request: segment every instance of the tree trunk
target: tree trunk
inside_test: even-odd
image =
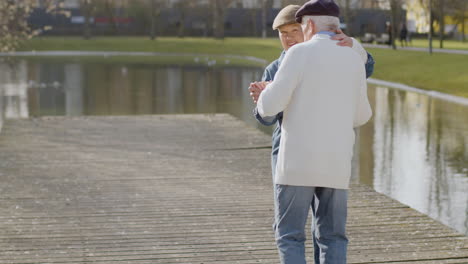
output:
[[[466,1],[462,1],[462,21],[461,19],[462,23],[462,42],[465,42],[466,41],[465,36],[465,19],[466,5]]]
[[[433,25],[433,21],[434,21],[433,17],[432,4],[432,0],[429,0],[429,32],[428,36],[429,42],[429,53],[432,54],[432,37],[434,32]]]
[[[440,14],[439,19],[439,35],[440,47],[442,50],[443,46],[444,37],[445,29],[445,22],[444,15],[445,17],[444,6],[444,0],[439,0],[439,10]]]
[[[391,40],[390,38],[391,45],[394,50],[396,50],[396,42],[395,40],[397,36],[398,30],[398,25],[400,21],[399,18],[399,16],[401,5],[399,0],[391,0]]]
[[[90,39],[91,37],[91,30],[90,26],[91,14],[91,2],[90,4],[87,0],[83,0],[85,1],[82,1],[84,14],[85,18],[84,24],[83,35],[84,39]]]
[[[269,0],[261,0],[262,10],[261,22],[262,24],[262,38],[266,38],[266,30],[267,18],[266,20],[267,12],[267,1]]]
[[[251,24],[250,22],[251,27],[250,28],[251,32],[250,32],[252,36],[256,37],[257,35],[257,15],[258,9],[256,8],[252,8],[249,10],[250,14]]]
[[[345,14],[346,28],[346,32],[348,36],[352,36],[352,28],[351,17],[350,0],[346,0],[345,3]]]
[[[212,0],[212,4],[213,18],[213,36],[216,38],[218,38],[218,22],[219,18],[218,17],[219,15],[217,11],[217,0]]]
[[[178,32],[178,37],[180,38],[184,38],[185,34],[185,7],[180,6],[182,7],[179,8],[180,12],[180,16]]]
[[[212,0],[213,17],[214,23],[213,22],[214,28],[214,37],[217,39],[224,39],[224,16],[225,8],[221,2],[220,0]]]
[[[115,12],[115,7],[112,2],[112,0],[106,0],[105,3],[105,9],[108,16],[113,29],[114,29],[114,32],[117,36],[119,33],[119,27],[117,19],[114,12]]]
[[[155,11],[156,5],[155,0],[151,0],[151,18],[150,35],[150,39],[153,40],[156,38],[156,9]]]

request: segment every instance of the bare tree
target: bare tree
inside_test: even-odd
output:
[[[438,0],[439,8],[439,44],[440,48],[443,48],[443,44],[445,31],[445,0]]]
[[[267,4],[268,0],[261,0],[261,11],[262,9],[261,15],[261,19],[262,27],[261,25],[262,33],[262,38],[266,38],[266,32],[267,14]]]
[[[91,19],[93,16],[95,9],[94,1],[92,0],[80,0],[80,2],[81,10],[84,16],[84,18],[83,37],[86,39],[90,39],[92,37],[91,26]]]
[[[225,34],[224,25],[225,16],[227,11],[228,6],[234,2],[234,0],[210,0],[211,7],[213,14],[213,19],[214,37],[218,39],[224,39]]]
[[[335,0],[336,4],[337,3],[340,8],[340,13],[343,14],[344,18],[344,21],[343,21],[346,25],[346,33],[349,35],[351,35],[352,27],[352,11],[351,4],[352,0]]]
[[[95,9],[95,13],[99,15],[103,15],[107,18],[108,22],[111,26],[111,27],[115,34],[119,34],[120,30],[119,27],[119,23],[120,23],[118,19],[119,15],[117,12],[118,10],[122,10],[122,6],[118,4],[122,2],[121,1],[115,0],[91,0],[92,4]]]
[[[445,12],[448,2],[445,0],[419,0],[420,2],[429,13],[429,30],[428,34],[429,44],[429,52],[432,53],[432,41],[434,34],[434,23],[437,22],[439,26],[439,47],[443,49],[443,45],[445,34],[445,18],[446,12]],[[461,1],[467,1],[463,0]]]
[[[253,7],[249,9],[250,21],[250,31],[252,36],[256,36],[257,34],[257,14],[258,8],[254,7]]]
[[[257,23],[257,13],[260,9],[261,23],[261,36],[262,38],[266,38],[267,34],[267,23],[268,11],[272,8],[273,4],[273,0],[256,0],[254,1],[252,0],[252,4],[249,9],[250,9],[249,14],[250,12],[251,19],[252,31],[253,35],[257,35],[257,27],[256,29]]]
[[[401,16],[402,0],[390,0],[391,16],[391,34],[392,36],[390,40],[391,41],[391,45],[393,49],[396,49],[396,42],[395,40],[398,33],[399,24],[401,23]]]
[[[186,19],[187,15],[190,11],[192,9],[196,6],[197,2],[196,0],[186,0],[184,1],[180,1],[175,5],[179,12],[178,32],[178,37],[183,38],[185,35],[185,29]]]
[[[428,35],[429,53],[432,54],[432,40],[434,33],[434,11],[433,13],[434,0],[419,0],[420,3],[428,13],[429,15],[429,26]]]
[[[262,38],[266,38],[267,34],[267,16],[268,10],[270,10],[273,4],[272,0],[261,0],[262,14]]]
[[[429,12],[429,31],[430,49],[432,53],[432,39],[434,35],[434,23],[437,22],[439,26],[439,44],[440,48],[443,48],[443,44],[445,31],[445,14],[446,0],[420,0]]]
[[[59,15],[69,16],[70,14],[63,10],[63,1],[44,0],[40,3],[35,0],[25,0],[21,1],[9,0],[2,0],[0,3],[0,52],[10,52],[16,50],[20,44],[24,41],[40,34],[45,31],[50,30],[52,26],[46,26],[34,29],[28,24],[28,18],[35,9],[41,7],[48,13],[53,13]]]
[[[102,0],[103,2],[103,10],[106,15],[109,19],[110,24],[111,24],[115,34],[119,34],[119,23],[117,19],[116,14],[115,12],[117,8],[117,4],[115,0]]]
[[[467,1],[465,0],[461,0],[460,3],[460,13],[459,11],[460,17],[460,21],[462,28],[462,41],[464,42],[466,41],[465,36],[465,23],[466,15],[467,5]]]
[[[159,16],[161,10],[160,9],[160,1],[154,0],[150,0],[151,4],[151,9],[150,7],[151,13],[151,20],[150,25],[151,23],[150,30],[150,39],[153,40],[156,38],[156,33],[157,19]]]
[[[352,16],[350,4],[350,0],[345,0],[345,10],[344,14],[346,26],[346,30],[347,34],[351,36],[353,34],[352,31]]]
[[[450,3],[452,8],[454,11],[454,18],[458,26],[459,23],[461,27],[461,38],[462,42],[466,42],[465,33],[466,29],[465,28],[466,14],[467,10],[468,0],[452,0]]]
[[[166,0],[132,0],[127,7],[127,15],[136,19],[139,29],[148,34],[149,38],[152,40],[156,39],[156,35],[158,34],[159,30],[159,18],[161,14],[162,10],[166,5]]]
[[[223,39],[224,37],[224,15],[225,9],[222,2],[219,0],[211,0],[211,7],[213,14],[213,29],[214,37],[219,39]]]

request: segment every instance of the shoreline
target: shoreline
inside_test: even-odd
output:
[[[226,58],[244,60],[264,66],[269,62],[267,60],[252,56],[247,56],[227,54],[223,55],[189,53],[175,53],[153,52],[131,52],[109,51],[30,51],[32,52],[23,51],[19,52],[5,53],[0,53],[0,57],[100,57],[98,56],[107,57],[131,56],[142,57],[153,56],[176,57],[192,57],[196,59],[200,57],[210,58]],[[468,98],[463,97],[431,90],[427,90],[396,82],[387,81],[381,79],[369,78],[368,83],[376,85],[386,86],[391,88],[423,94],[435,98],[463,105],[468,105]],[[208,60],[206,65],[211,66],[217,65]],[[199,62],[194,61],[194,65]]]

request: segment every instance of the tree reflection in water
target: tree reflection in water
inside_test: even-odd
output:
[[[379,87],[375,91],[375,102],[373,125],[364,129],[374,129],[373,151],[375,156],[373,172],[374,179],[373,184],[375,189],[392,197],[454,228],[460,232],[467,234],[468,195],[466,191],[468,186],[468,106],[451,103],[420,94]]]
[[[229,113],[268,133],[273,129],[258,125],[252,115],[252,103],[247,89],[249,82],[261,79],[262,70],[258,68],[191,66],[166,66],[134,64],[84,63],[77,62],[20,61],[17,68],[0,63],[0,127],[4,118],[22,118],[30,116],[59,115],[75,116],[86,115],[120,115],[206,113]],[[374,112],[373,119],[360,130],[359,157],[355,165],[361,182],[373,185],[376,190],[386,194],[450,226],[467,235],[468,184],[468,106],[450,103],[419,94],[381,87],[369,87],[369,96]]]

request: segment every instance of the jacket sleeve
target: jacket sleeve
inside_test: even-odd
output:
[[[278,120],[278,115],[272,116],[267,116],[263,117],[259,114],[258,109],[256,106],[253,111],[253,113],[258,122],[262,124],[262,125],[269,126],[276,124],[276,123]]]
[[[269,84],[261,94],[257,103],[258,111],[261,117],[269,116],[273,116],[284,110],[288,104],[295,89],[302,78],[302,71],[299,65],[303,65],[302,60],[305,58],[301,54],[299,47],[294,45],[286,54],[276,74],[273,82]]]
[[[355,129],[356,128],[363,125],[368,122],[372,115],[372,112],[370,104],[368,99],[367,92],[367,83],[365,78],[362,78],[361,81],[359,89],[359,93],[357,97],[356,103],[356,107],[353,125]]]
[[[258,113],[258,109],[256,106],[253,111],[253,113],[258,122],[262,124],[262,125],[269,126],[276,124],[276,123],[278,120],[278,115],[271,116],[267,116],[263,117]],[[270,70],[269,67],[267,67],[264,72],[262,77],[262,81],[269,81],[273,80],[273,75]]]
[[[361,44],[360,42],[353,38],[352,39],[353,43],[352,45],[352,49],[358,53],[364,63],[367,63],[368,59],[368,54]]]
[[[365,65],[366,74],[366,78],[368,78],[373,74],[374,70],[374,66],[375,62],[371,54],[369,53],[367,53],[367,61]]]
[[[352,37],[353,43],[352,49],[356,51],[359,55],[365,64],[366,76],[366,78],[368,78],[373,74],[375,61],[374,60],[371,54],[368,53],[363,47],[360,42],[353,38]]]

